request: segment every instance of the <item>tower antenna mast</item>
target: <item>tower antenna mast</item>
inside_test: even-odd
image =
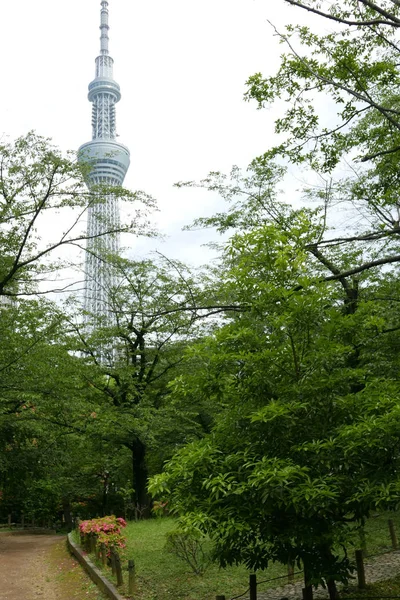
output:
[[[82,145],[78,152],[79,161],[90,165],[87,183],[89,189],[94,191],[93,201],[88,211],[87,242],[85,262],[85,291],[84,304],[86,319],[88,323],[93,319],[104,318],[109,324],[110,316],[110,292],[117,284],[116,274],[104,261],[104,256],[117,253],[119,249],[119,238],[118,231],[120,223],[118,199],[111,192],[105,197],[95,192],[93,188],[104,185],[108,188],[122,185],[130,163],[130,154],[128,148],[116,141],[116,105],[121,99],[120,87],[113,77],[113,60],[109,53],[109,4],[107,0],[101,0],[100,27],[101,32],[100,43],[100,52],[95,61],[95,78],[89,85],[88,99],[92,104],[92,140]]]

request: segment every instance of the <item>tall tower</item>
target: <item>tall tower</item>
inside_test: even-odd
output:
[[[97,185],[114,186],[122,186],[130,161],[129,149],[116,141],[116,103],[121,99],[120,86],[113,80],[113,60],[109,53],[109,21],[108,0],[101,0],[101,38],[100,54],[96,59],[95,79],[89,84],[88,100],[92,103],[92,140],[79,148],[78,156],[80,162],[90,164],[91,168],[87,182],[89,189]],[[105,234],[106,231],[117,230],[119,225],[119,212],[118,199],[110,193],[107,197],[89,207],[87,231],[88,240],[86,249],[85,270],[85,294],[84,307],[87,312],[96,316],[107,316],[109,291],[116,283],[115,274],[106,265],[99,255],[101,252],[114,253],[119,249],[119,234]]]

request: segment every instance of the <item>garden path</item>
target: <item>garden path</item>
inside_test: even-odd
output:
[[[86,575],[78,564],[69,554],[67,550],[64,537],[52,535],[12,534],[0,533],[0,600],[103,600],[104,597]]]

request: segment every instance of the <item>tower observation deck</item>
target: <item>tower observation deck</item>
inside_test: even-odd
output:
[[[108,1],[101,0],[101,38],[100,54],[96,59],[95,79],[89,84],[88,98],[92,105],[92,140],[79,147],[78,160],[91,166],[87,184],[90,189],[100,184],[109,187],[122,185],[130,163],[129,149],[116,141],[116,105],[121,97],[120,86],[113,80],[113,60],[109,53],[109,20]],[[107,268],[99,254],[117,253],[119,246],[119,237],[117,233],[104,233],[118,230],[120,220],[118,199],[111,194],[94,204],[88,209],[87,242],[85,264],[85,290],[84,307],[88,316],[109,316],[108,300],[110,290],[117,282],[111,268]]]

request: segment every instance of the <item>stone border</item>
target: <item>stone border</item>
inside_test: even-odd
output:
[[[126,600],[126,598],[120,595],[116,588],[100,571],[93,563],[87,555],[72,539],[71,532],[67,537],[67,543],[69,551],[73,554],[84,569],[85,569],[92,580],[111,600]]]

